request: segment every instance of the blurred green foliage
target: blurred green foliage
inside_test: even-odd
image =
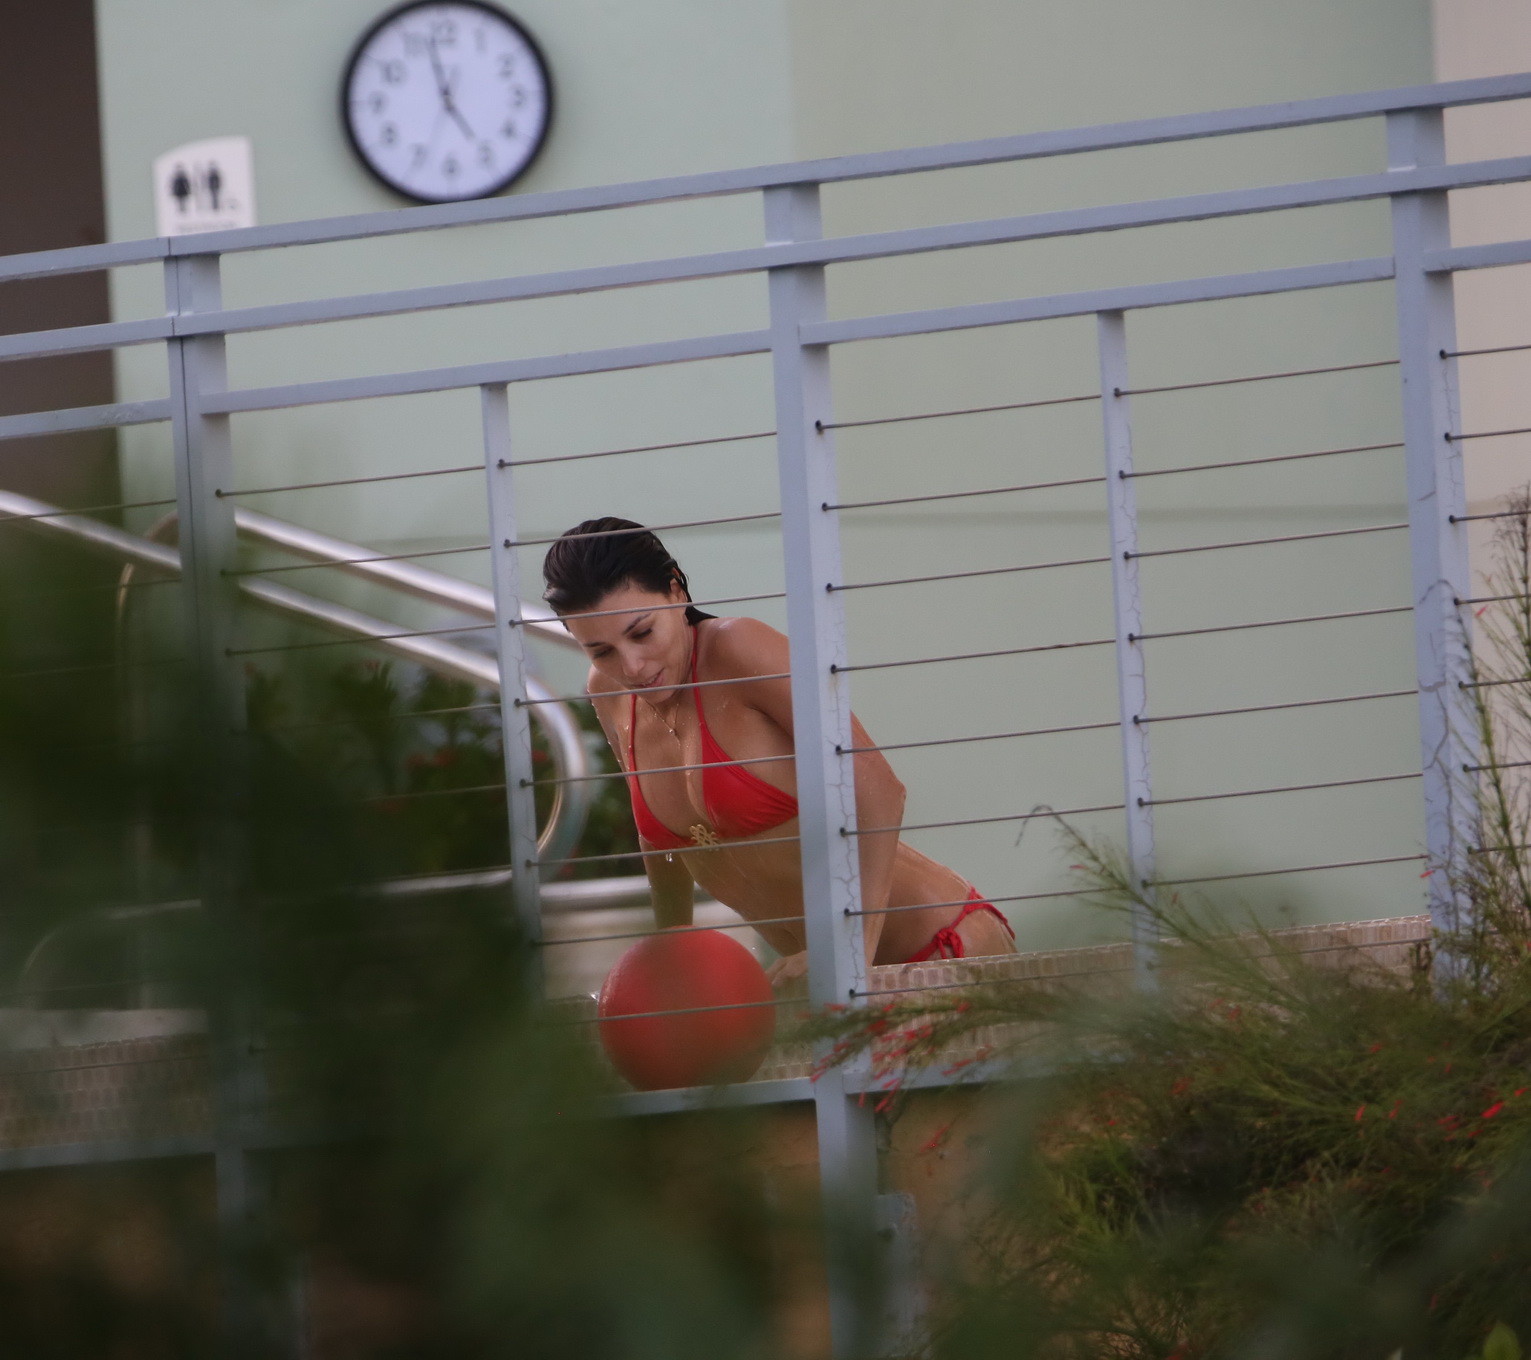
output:
[[[1531,747],[1531,506],[1523,496],[1501,529],[1497,572],[1482,593],[1510,597],[1485,616],[1476,652],[1478,721],[1490,777],[1466,773],[1457,794],[1477,810],[1476,845],[1503,848],[1433,867],[1472,905],[1467,918],[1400,966],[1381,967],[1359,951],[1307,954],[1220,902],[1140,889],[1114,852],[1062,828],[1068,854],[1103,908],[1146,915],[1159,938],[1156,993],[999,986],[907,998],[820,1019],[809,1031],[837,1040],[839,1061],[867,1051],[895,1091],[909,1072],[983,1033],[1035,1075],[996,1089],[969,1127],[989,1153],[960,1228],[927,1253],[939,1279],[934,1355],[960,1360],[1452,1360],[1519,1355],[1517,1336],[1531,1335],[1531,839],[1531,799],[1517,766]]]
[[[0,1170],[0,1356],[200,1360],[211,1355],[556,1360],[761,1360],[777,1353],[778,1253],[814,1230],[810,1206],[773,1203],[757,1163],[758,1135],[749,1112],[702,1114],[684,1121],[616,1119],[588,1028],[533,996],[530,959],[501,891],[395,896],[380,889],[398,875],[505,863],[503,796],[433,793],[504,780],[492,716],[466,688],[364,665],[249,675],[251,734],[221,734],[205,721],[173,646],[147,638],[127,669],[100,663],[113,649],[94,624],[74,628],[64,606],[41,640],[34,612],[20,629],[3,596],[36,584],[11,579],[0,592],[0,857],[5,999],[0,1005],[0,1158],[67,1117],[87,1119],[84,1149],[27,1154],[53,1170]],[[249,1148],[250,1215],[220,1225],[210,1146]],[[38,1049],[25,1026],[63,1011],[66,1029],[87,1013],[102,1034],[83,1049]],[[218,1315],[231,1283],[259,1298],[260,1329],[220,1339]],[[617,802],[591,834],[617,847]],[[71,1168],[95,1146],[112,1165]],[[185,1020],[173,1042],[153,1027]]]
[[[504,775],[497,699],[462,681],[369,659],[321,669],[250,667],[246,678],[251,727],[325,772],[326,779],[356,799],[376,853],[398,875],[437,873],[503,865],[507,857]],[[622,780],[598,781],[578,854],[600,856],[638,849]],[[616,767],[591,708],[574,704],[594,771],[614,771]],[[634,863],[563,864],[553,878],[593,877],[638,871]],[[552,774],[552,762],[541,728],[533,722],[535,776]],[[545,821],[553,799],[545,786],[538,793],[539,817]]]

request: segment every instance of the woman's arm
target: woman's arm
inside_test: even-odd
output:
[[[640,846],[645,851],[644,865],[650,884],[656,926],[660,929],[689,926],[693,923],[694,881],[691,873],[680,857],[653,850],[649,843],[640,838]]]
[[[872,913],[863,917],[868,966],[875,957],[885,917],[880,913],[889,900],[906,792],[883,753],[869,749],[853,757],[858,827],[883,827],[892,829],[858,836],[862,910]],[[773,628],[753,620],[729,620],[726,628],[717,630],[713,660],[717,668],[727,674],[760,676],[789,670],[788,640]],[[790,685],[786,679],[761,679],[739,688],[742,697],[776,723],[791,738],[794,733]],[[859,748],[874,744],[860,722],[852,716],[853,744]],[[782,977],[795,975],[799,968],[779,969]]]

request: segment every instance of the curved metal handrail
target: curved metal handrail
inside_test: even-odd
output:
[[[409,561],[380,561],[361,546],[242,507],[234,510],[235,528],[241,535],[349,574],[492,622],[497,618],[493,595],[490,589]],[[522,600],[521,613],[527,633],[580,653],[582,649],[553,611],[543,605]]]
[[[497,692],[500,681],[498,659],[437,637],[397,637],[398,627],[374,616],[255,576],[239,579],[240,592],[259,605],[367,643],[377,649],[432,670]],[[24,517],[28,527],[124,561],[123,586],[139,567],[179,576],[182,567],[178,551],[166,545],[81,515],[73,515],[19,493],[0,491],[0,514]],[[369,556],[365,548],[291,526],[294,552],[451,607],[495,619],[491,592],[425,568],[412,567],[408,573],[357,568],[402,568],[411,564],[348,561]],[[590,804],[590,783],[577,779],[554,784],[554,802],[539,841],[539,858],[560,858],[570,853],[584,827]],[[568,704],[538,701],[532,708],[532,718],[542,726],[559,777],[589,774],[589,754],[578,722]],[[279,546],[277,527],[283,522],[240,509],[235,520],[244,532]],[[559,623],[539,619],[533,626],[539,635],[567,645],[576,645]],[[528,697],[545,701],[554,697],[541,683],[528,676]],[[167,516],[150,529],[156,537],[175,522]],[[543,611],[522,606],[532,618]]]

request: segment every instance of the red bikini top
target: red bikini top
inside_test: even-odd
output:
[[[703,762],[702,779],[703,800],[713,832],[726,839],[751,836],[783,824],[797,815],[797,800],[739,765],[727,764],[732,759],[714,739],[707,724],[699,689],[693,689],[700,730]],[[704,842],[699,838],[675,833],[652,813],[643,796],[635,755],[636,694],[631,696],[628,758],[629,786],[634,818],[640,836],[655,848],[666,851],[689,848]],[[691,681],[696,682],[699,636],[694,627]]]

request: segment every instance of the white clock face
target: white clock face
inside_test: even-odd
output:
[[[529,166],[546,136],[551,110],[551,86],[546,66],[532,38],[507,14],[475,0],[444,0],[440,3],[413,3],[387,14],[363,37],[352,58],[343,86],[344,119],[352,144],[370,170],[393,189],[421,201],[440,202],[484,197],[504,188]]]

